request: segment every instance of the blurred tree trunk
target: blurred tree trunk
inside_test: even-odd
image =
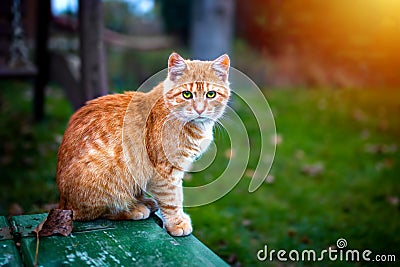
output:
[[[103,42],[103,19],[102,2],[98,0],[79,0],[79,28],[80,46],[81,68],[81,81],[82,89],[85,93],[86,100],[92,99],[99,96],[107,94],[107,80],[104,43]]]
[[[225,0],[221,1],[209,0],[194,0],[192,5],[191,16],[192,17],[190,43],[193,58],[203,60],[211,60],[225,53],[229,53],[233,37],[234,17],[235,0]]]

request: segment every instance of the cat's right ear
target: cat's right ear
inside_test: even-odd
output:
[[[168,63],[168,75],[170,80],[173,81],[177,80],[180,76],[182,76],[184,72],[187,68],[187,65],[183,58],[178,54],[174,52],[169,56]]]
[[[230,64],[230,60],[228,55],[226,54],[223,55],[213,61],[212,65],[211,65],[215,73],[222,81],[227,82],[229,72]]]

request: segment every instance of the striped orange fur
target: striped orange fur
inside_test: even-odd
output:
[[[178,236],[187,235],[192,232],[190,217],[183,212],[182,179],[185,171],[189,170],[193,161],[205,151],[212,139],[212,129],[215,122],[222,116],[230,95],[228,78],[229,66],[229,59],[226,54],[213,61],[196,61],[185,60],[173,52],[168,59],[168,75],[165,80],[148,93],[136,92],[128,92],[104,96],[90,101],[72,116],[66,130],[58,153],[57,182],[60,195],[59,208],[73,210],[73,219],[78,220],[90,220],[102,217],[117,220],[137,220],[147,218],[151,212],[159,207],[164,218],[166,228],[171,235]]]

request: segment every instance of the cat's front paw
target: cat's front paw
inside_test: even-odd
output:
[[[193,229],[191,224],[191,220],[189,216],[185,214],[183,214],[183,215],[169,222],[166,222],[166,228],[169,233],[173,236],[184,236],[189,235],[192,233]]]
[[[138,204],[134,207],[136,208],[131,209],[130,213],[131,215],[131,219],[136,220],[141,220],[146,219],[149,217],[150,213],[150,209],[145,205],[141,203]]]

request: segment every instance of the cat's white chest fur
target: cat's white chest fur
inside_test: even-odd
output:
[[[203,138],[200,139],[200,146],[201,153],[205,152],[208,148],[210,144],[213,140],[213,129],[214,123],[215,122],[212,121],[204,123],[203,127],[204,131],[205,134]]]
[[[193,146],[190,153],[187,153],[191,156],[184,157],[180,157],[176,159],[177,166],[179,166],[179,169],[185,171],[189,171],[191,168],[193,162],[205,152],[208,148],[213,139],[213,130],[214,122],[210,120],[210,121],[197,122],[196,125],[201,132],[201,138],[193,138],[187,135],[187,143]],[[181,155],[179,152],[177,155]],[[183,172],[181,175],[183,176]]]
[[[199,122],[197,125],[201,130],[203,134],[202,137],[196,140],[192,140],[192,142],[196,143],[198,147],[200,150],[200,154],[198,155],[196,155],[196,157],[201,156],[201,154],[207,150],[210,144],[213,140],[213,131],[214,121],[210,120],[203,122]]]

